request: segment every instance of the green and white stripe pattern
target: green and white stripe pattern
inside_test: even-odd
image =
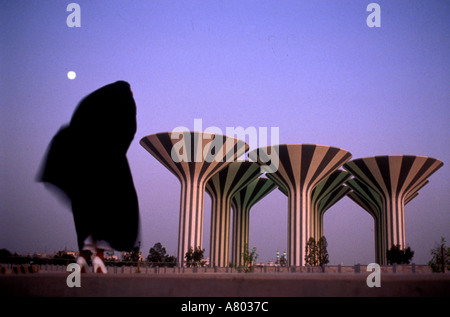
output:
[[[381,265],[386,265],[386,249],[384,241],[383,224],[383,202],[379,194],[374,190],[367,186],[358,179],[354,178],[347,181],[347,185],[353,190],[346,195],[371,215],[374,220],[374,230],[375,252],[375,262]]]
[[[335,204],[348,194],[352,190],[348,186],[342,185],[336,188],[329,194],[324,197],[319,203],[317,210],[319,216],[318,225],[318,230],[315,236],[316,242],[321,237],[325,235],[324,232],[324,222],[323,220],[325,212],[331,208]]]
[[[406,202],[411,200],[416,194],[419,189],[426,184],[427,179],[438,169],[444,164],[441,161],[430,157],[406,155],[386,155],[356,159],[351,161],[344,165],[345,169],[379,195],[379,202],[370,201],[378,208],[381,206],[380,220],[382,228],[382,235],[377,240],[382,243],[381,248],[383,252],[381,259],[383,265],[385,251],[395,245],[399,245],[402,250],[406,247],[404,206]]]
[[[349,173],[341,170],[337,170],[322,181],[313,189],[311,201],[311,210],[310,237],[314,238],[316,242],[324,235],[323,226],[323,219],[324,213],[342,198],[345,196],[350,189],[343,185],[352,175]],[[287,190],[280,186],[279,189],[286,195],[288,194]]]
[[[279,159],[278,168],[271,173],[266,173],[267,177],[274,181],[277,185],[286,189],[288,194],[288,264],[291,266],[303,266],[306,243],[311,235],[310,222],[311,224],[312,192],[314,187],[349,160],[352,156],[348,151],[338,148],[324,145],[304,144],[284,144],[257,149],[249,153],[249,157],[253,159],[256,157],[261,164],[271,162],[271,155],[277,154]]]
[[[389,247],[386,242],[386,237],[389,230],[384,226],[385,220],[385,216],[383,199],[381,197],[375,190],[364,184],[361,180],[354,178],[347,181],[346,184],[353,190],[346,195],[365,210],[373,217],[374,221],[375,258],[376,263],[383,265],[387,264],[386,252]],[[423,181],[411,191],[405,199],[404,205],[407,205],[413,198],[417,197],[419,188],[420,189],[430,181],[427,180]]]
[[[184,132],[166,132],[149,135],[141,139],[140,144],[161,163],[173,173],[181,181],[181,194],[178,243],[178,265],[183,267],[184,257],[189,248],[202,248],[203,238],[204,194],[207,181],[215,174],[249,150],[248,144],[243,141],[223,135],[207,133],[186,131]]]
[[[258,163],[247,161],[238,161],[230,164],[214,175],[210,178],[206,185],[206,191],[211,198],[212,203],[211,212],[210,258],[210,262],[212,266],[224,267],[229,266],[230,238],[231,201],[234,194],[251,182],[257,179],[261,174],[260,167]]]
[[[311,224],[311,230],[310,237],[313,237],[317,242],[323,235],[323,214],[340,199],[345,196],[346,188],[342,187],[345,181],[351,177],[350,173],[340,170],[335,170],[332,174],[322,181],[313,189],[311,201],[312,205]]]
[[[250,211],[253,206],[276,188],[277,186],[274,182],[266,178],[259,177],[259,178],[253,181],[236,193],[234,195],[232,199],[233,217],[232,248],[231,262],[235,266],[241,266],[243,263],[243,254],[246,244],[248,247],[249,241],[250,219]]]

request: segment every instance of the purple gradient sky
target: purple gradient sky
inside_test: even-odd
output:
[[[366,7],[371,1],[354,0],[350,1],[167,1],[5,1],[0,2],[1,92],[0,159],[0,247],[19,252],[53,252],[65,248],[76,249],[76,238],[71,212],[34,179],[50,139],[62,124],[67,123],[80,99],[99,87],[120,79],[131,83],[138,109],[138,129],[128,155],[140,202],[142,226],[142,250],[146,256],[154,243],[161,242],[172,256],[176,254],[179,210],[179,181],[138,144],[142,136],[183,126],[193,129],[194,119],[202,118],[204,127],[215,126],[225,131],[225,127],[280,127],[280,143],[317,143],[340,147],[352,152],[353,158],[390,154],[415,154],[439,158],[445,165],[430,178],[430,182],[406,208],[406,240],[415,253],[414,262],[424,265],[430,258],[430,251],[442,236],[450,240],[449,187],[450,141],[450,25],[448,21],[450,5],[449,1],[376,1],[381,7],[381,28],[368,28]],[[330,264],[374,263],[373,221],[368,214],[345,197],[325,214],[325,234],[329,243]],[[274,260],[276,250],[286,251],[287,199],[278,190],[252,208],[250,246],[255,246],[261,262]],[[77,2],[81,7],[81,28],[68,28],[66,7],[69,2]],[[209,256],[210,199],[205,200],[204,248]],[[66,73],[71,70],[77,73],[76,80],[69,80]]]

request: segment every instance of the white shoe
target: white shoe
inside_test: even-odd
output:
[[[95,256],[92,262],[93,264],[94,269],[94,273],[101,273],[106,274],[107,272],[106,266],[105,265],[103,261],[97,256]]]
[[[85,258],[81,256],[78,256],[76,262],[80,267],[81,269],[81,273],[85,273],[89,272],[89,267],[87,262]]]

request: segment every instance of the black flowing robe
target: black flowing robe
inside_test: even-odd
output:
[[[78,245],[81,251],[84,240],[90,235],[96,240],[105,240],[117,251],[130,251],[136,244],[139,232],[139,209],[137,196],[127,158],[126,153],[134,137],[136,130],[136,106],[129,84],[123,81],[117,81],[93,92],[82,100],[73,114],[69,125],[63,126],[53,138],[42,166],[38,180],[55,186],[65,193],[71,203],[77,235]]]

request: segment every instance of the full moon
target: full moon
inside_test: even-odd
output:
[[[76,77],[76,73],[74,71],[70,71],[67,73],[67,77],[71,80],[75,79]]]

